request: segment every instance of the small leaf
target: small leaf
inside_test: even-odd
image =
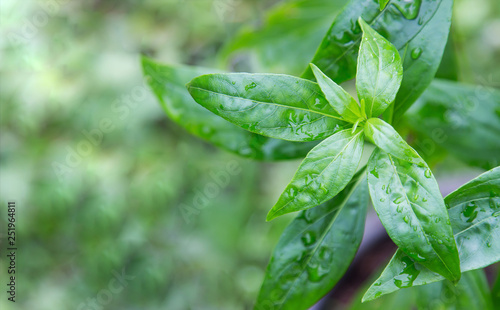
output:
[[[455,239],[459,249],[460,263],[462,272],[479,269],[500,261],[500,235],[500,166],[485,173],[461,187],[445,198]],[[363,298],[365,302],[398,290],[403,287],[417,286],[439,281],[445,279],[440,275],[431,271],[413,260],[402,251],[398,250],[375,283],[368,290]]]
[[[386,39],[379,34],[360,18],[358,21],[362,29],[363,34],[360,46],[357,65],[356,86],[359,100],[365,100],[366,106],[366,113],[368,118],[380,115],[394,100],[401,84],[403,73],[401,58],[397,49]]]
[[[340,115],[345,120],[352,123],[356,123],[362,116],[359,106],[353,97],[349,94],[341,87],[334,82],[329,78],[318,68],[314,64],[310,64],[316,79],[323,93],[330,104]]]
[[[379,0],[380,8],[381,11],[385,8],[390,0]]]
[[[190,93],[197,102],[212,112],[241,127],[252,132],[270,137],[292,141],[312,141],[327,138],[347,125],[336,111],[330,106],[316,83],[306,80],[287,75],[267,74],[229,73],[231,74],[211,74],[200,76],[192,80],[187,86]]]
[[[391,238],[400,249],[413,259],[432,270],[455,282],[460,278],[460,269],[458,253],[449,220],[447,211],[437,183],[428,167],[423,160],[417,164],[400,159],[377,148],[371,157],[368,166],[368,178],[370,193],[374,208]],[[396,286],[403,287],[408,286],[418,274],[416,270],[409,268],[402,271],[404,279],[395,283]]]
[[[388,153],[402,160],[409,162],[418,164],[421,163],[425,164],[416,151],[410,147],[402,137],[395,131],[393,127],[382,120],[377,118],[370,118],[365,124],[364,130],[365,136],[370,142],[376,145],[387,153]]]
[[[363,234],[368,201],[368,191],[364,175],[364,168],[337,196],[317,207],[301,212],[297,218],[291,222],[282,235],[274,251],[267,269],[266,275],[254,309],[278,309],[299,310],[308,309],[329,291],[341,278],[351,263],[360,244]]]
[[[354,175],[360,161],[363,149],[363,133],[359,130],[352,135],[350,128],[339,132],[320,143],[319,145],[312,149],[300,165],[290,183],[283,192],[275,205],[270,211],[267,217],[268,221],[284,214],[307,209],[314,207],[330,199],[336,195],[347,185]]]
[[[241,156],[259,160],[277,160],[304,157],[318,142],[299,143],[269,138],[249,132],[229,122],[205,109],[195,102],[185,88],[185,84],[198,75],[216,71],[215,69],[176,65],[161,64],[151,59],[143,57],[142,64],[144,75],[162,107],[170,118],[189,132],[221,148]]]

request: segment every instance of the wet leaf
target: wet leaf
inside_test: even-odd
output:
[[[349,182],[355,174],[361,158],[364,143],[363,134],[361,130],[352,133],[350,128],[339,132],[328,138],[312,149],[300,165],[291,181],[267,216],[268,221],[285,214],[311,208],[316,206],[330,199],[340,192]]]
[[[356,86],[359,101],[365,101],[365,111],[368,118],[379,115],[386,110],[389,105],[393,102],[400,86],[403,75],[403,70],[401,62],[401,58],[396,48],[387,40],[371,28],[367,23],[360,18],[358,21],[361,26],[363,33],[357,63]]]
[[[500,162],[500,90],[492,88],[436,79],[415,104],[407,113],[407,121],[414,130],[426,136],[419,143],[423,151],[430,155],[435,151],[437,146],[442,147],[455,156],[468,163],[488,169],[498,166]]]
[[[299,310],[308,309],[322,297],[338,282],[345,272],[353,259],[362,239],[368,200],[368,193],[363,168],[352,180],[336,197],[315,208],[303,211],[299,215],[284,231],[272,255],[258,299],[254,309],[278,309]]]
[[[298,143],[274,139],[251,133],[227,121],[205,109],[196,103],[185,88],[185,84],[198,75],[216,71],[212,69],[196,67],[160,64],[150,59],[143,57],[142,62],[144,76],[148,78],[149,84],[166,113],[170,118],[191,133],[219,147],[244,157],[261,160],[273,160],[288,159],[304,157],[318,142]]]
[[[445,198],[455,239],[458,246],[461,268],[462,272],[479,269],[500,261],[500,236],[500,166],[485,173],[461,187]],[[417,286],[439,281],[445,279],[440,275],[433,272],[413,260],[402,251],[398,250],[378,279],[368,290],[363,299],[368,301],[408,286]],[[404,280],[406,285],[396,285]]]
[[[448,36],[451,20],[453,0],[392,0],[381,12],[380,4],[372,0],[351,0],[337,16],[322,42],[311,62],[318,66],[322,71],[334,81],[339,84],[355,77],[356,72],[358,51],[361,38],[361,29],[357,22],[358,18],[362,17],[372,28],[391,42],[398,50],[403,60],[403,79],[394,104],[395,120],[400,117],[422,93],[431,82],[439,66]],[[302,77],[311,79],[314,75],[308,67]]]
[[[200,104],[212,112],[241,127],[252,132],[270,137],[293,141],[312,141],[327,138],[347,125],[336,111],[330,106],[316,83],[306,80],[286,75],[268,74],[230,73],[228,74],[211,74],[199,76],[191,81],[187,86],[192,97]]]
[[[428,167],[423,160],[417,163],[402,160],[377,148],[368,162],[368,180],[371,198],[376,212],[390,237],[408,257],[406,260],[402,261],[403,268],[399,277],[394,280],[394,285],[399,288],[411,286],[419,271],[413,268],[411,259],[455,282],[460,278],[460,269],[458,253],[449,220],[447,211],[437,183]]]
[[[354,98],[341,87],[334,82],[329,78],[318,68],[313,64],[311,64],[312,69],[316,79],[323,93],[330,104],[338,113],[341,117],[347,121],[352,123],[356,123],[362,116],[361,112],[360,107]]]
[[[387,153],[388,153],[404,161],[419,164],[425,164],[416,151],[410,147],[402,137],[397,133],[393,127],[382,120],[377,118],[372,118],[366,121],[364,128],[365,137],[372,143],[376,145]]]

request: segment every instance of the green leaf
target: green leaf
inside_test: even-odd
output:
[[[444,80],[435,80],[407,114],[407,121],[414,130],[426,137],[416,142],[427,155],[431,155],[439,145],[455,156],[468,163],[488,169],[500,165],[500,104],[500,90],[481,86],[476,86]]]
[[[314,55],[315,51],[336,15],[348,0],[289,0],[280,2],[266,11],[265,15],[251,26],[243,27],[235,37],[227,42],[221,53],[221,58],[225,63],[238,64],[249,54],[256,57],[250,58],[252,64],[256,62],[259,68],[266,68],[266,72],[283,73],[294,75],[300,75]]]
[[[379,0],[380,10],[383,10],[387,5],[390,0]]]
[[[455,239],[459,249],[460,263],[462,272],[479,269],[500,261],[500,242],[494,242],[500,238],[500,166],[485,173],[461,187],[445,198]],[[368,290],[363,299],[368,301],[405,287],[422,285],[443,280],[442,276],[431,271],[413,260],[402,251],[398,250],[378,279]]]
[[[341,278],[351,263],[360,244],[363,235],[366,212],[368,201],[368,192],[364,175],[366,169],[362,169],[345,188],[337,196],[317,207],[302,212],[284,231],[274,251],[267,269],[266,275],[254,309],[308,309],[329,291]]]
[[[187,86],[190,93],[197,102],[212,112],[241,127],[252,132],[270,137],[293,141],[310,141],[324,139],[338,131],[347,124],[341,120],[340,115],[330,106],[316,83],[287,75],[266,74],[229,73],[231,74],[211,74],[199,76],[191,81]]]
[[[500,270],[498,270],[497,275],[497,277],[492,289],[491,296],[492,296],[493,304],[495,307],[495,309],[499,309],[500,307]]]
[[[352,0],[344,8],[335,19],[331,27],[325,36],[312,61],[316,65],[328,76],[334,81],[339,84],[355,77],[359,45],[361,40],[361,30],[357,23],[358,18],[362,17],[374,30],[381,34],[395,46],[403,57],[403,80],[395,101],[395,119],[399,118],[402,114],[422,93],[432,80],[439,65],[448,36],[451,19],[452,0],[393,0],[384,10],[380,11],[380,5],[374,0]],[[312,71],[308,68],[303,74],[304,78],[313,79]]]
[[[362,131],[352,133],[350,128],[339,132],[325,140],[312,149],[300,165],[291,181],[279,198],[277,202],[267,215],[267,221],[271,220],[281,215],[314,207],[330,199],[340,192],[347,185],[354,175],[359,164],[362,154],[364,141]]]
[[[451,282],[447,280],[442,281],[423,286],[411,288],[417,291],[418,295],[417,300],[418,309],[440,310],[447,309],[462,309],[493,310],[488,284],[486,277],[483,270],[477,270],[464,273],[461,279],[456,286]]]
[[[417,164],[425,164],[416,151],[412,149],[400,135],[395,131],[393,127],[382,120],[377,118],[370,118],[365,124],[364,129],[365,137],[372,143],[376,145],[387,153],[388,153],[404,161],[405,161]]]
[[[362,41],[361,41],[357,63],[356,85],[359,101],[365,101],[365,110],[367,117],[376,116],[380,115],[394,100],[400,86],[403,75],[403,70],[399,53],[395,47],[387,40],[375,31],[359,17],[358,21],[361,26],[363,33]]]
[[[359,105],[351,95],[325,75],[322,71],[313,64],[311,64],[312,69],[316,79],[323,93],[330,104],[338,113],[343,119],[352,123],[356,123],[362,116]]]
[[[177,123],[191,133],[221,148],[245,157],[261,160],[273,160],[288,159],[304,157],[318,142],[298,143],[274,139],[251,133],[236,126],[200,106],[194,101],[185,87],[186,83],[198,75],[216,71],[212,69],[196,67],[167,65],[158,63],[143,56],[142,63],[144,74],[150,86],[169,118]]]
[[[400,159],[377,148],[371,157],[368,166],[369,171],[368,178],[370,193],[374,208],[391,238],[400,249],[413,259],[432,270],[455,282],[460,278],[459,256],[451,228],[447,211],[437,183],[428,167],[423,160],[417,164]],[[411,269],[405,269],[405,276],[412,277],[416,271]],[[396,280],[400,282],[393,285],[402,287],[407,285],[405,280]]]

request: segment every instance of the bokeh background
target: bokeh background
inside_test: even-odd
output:
[[[0,5],[0,121],[0,201],[3,207],[8,200],[16,200],[18,208],[18,297],[14,307],[1,292],[0,309],[91,309],[91,300],[100,297],[102,309],[250,309],[258,292],[270,254],[282,231],[292,216],[266,223],[265,215],[293,174],[300,161],[265,163],[243,159],[220,150],[191,135],[168,119],[149,90],[134,95],[132,91],[143,86],[139,55],[144,54],[166,63],[177,63],[241,70],[298,74],[308,63],[337,10],[312,10],[302,25],[303,44],[290,46],[290,37],[252,44],[252,51],[241,54],[229,53],[227,47],[248,48],[234,39],[238,33],[263,25],[269,8],[291,1],[229,0],[70,0],[34,1],[1,0]],[[500,87],[500,3],[496,0],[456,0],[452,28],[453,64],[440,69],[441,76],[454,76],[464,82],[494,87]],[[468,167],[452,156],[444,154],[434,169],[439,180],[451,190],[465,180],[481,173],[481,169]],[[227,169],[227,162],[237,167],[228,184],[204,204],[204,209],[187,220],[180,211],[183,205],[192,205],[200,191],[213,181],[211,176]],[[5,240],[6,210],[2,207],[0,214],[2,250]],[[7,279],[5,258],[2,254],[0,265],[0,279]],[[91,135],[104,121],[108,130],[101,136]],[[285,30],[293,23],[281,25]],[[346,1],[337,1],[339,8]]]

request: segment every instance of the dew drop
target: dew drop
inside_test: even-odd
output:
[[[315,233],[311,231],[307,231],[302,237],[301,240],[305,246],[308,246],[314,243],[315,243],[316,239]]]
[[[411,55],[412,59],[416,60],[417,59],[419,58],[422,52],[422,49],[418,47],[412,50]]]
[[[426,178],[431,178],[432,174],[431,170],[430,169],[426,169],[425,173],[424,174]]]
[[[418,15],[420,8],[421,4],[421,0],[404,0],[406,1],[401,1],[393,3],[406,19],[415,19]]]
[[[409,217],[408,216],[404,216],[403,219],[405,223],[409,223]]]
[[[245,86],[245,90],[248,91],[251,89],[255,88],[257,85],[255,82],[253,82]]]

